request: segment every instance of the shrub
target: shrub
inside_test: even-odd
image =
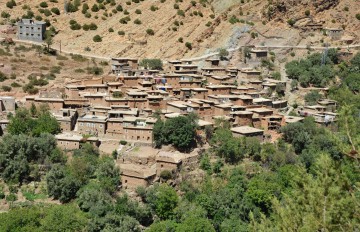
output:
[[[7,79],[9,78],[5,75],[7,74],[4,74],[4,73],[0,71],[0,82],[2,82],[6,80]]]
[[[306,10],[305,13],[306,16],[310,16],[310,10]]]
[[[183,43],[183,38],[181,36],[179,39],[178,37],[178,42]]]
[[[8,92],[9,92],[13,89],[9,86],[5,85],[1,87],[3,91]]]
[[[73,24],[70,26],[71,30],[79,30],[83,27],[79,24],[77,23],[75,24]]]
[[[141,20],[137,19],[135,21],[134,19],[134,24],[140,25],[141,24],[142,24]]]
[[[89,28],[91,30],[97,30],[98,27],[97,26],[95,23],[90,23]]]
[[[175,3],[174,5],[174,9],[179,9],[179,5]]]
[[[91,9],[92,12],[98,12],[99,10],[99,8],[97,4],[94,4]]]
[[[163,170],[162,172],[161,170],[160,177],[160,178],[166,181],[167,180],[172,179],[172,177],[173,177],[171,172],[168,170]]]
[[[12,82],[14,83],[11,83],[11,87],[15,88],[20,87],[22,86],[18,83],[16,82]]]
[[[109,28],[108,32],[109,31],[110,32],[114,32],[114,29],[113,28]]]
[[[40,5],[40,7],[45,8],[49,7],[47,6],[49,5],[45,2],[41,2]]]
[[[359,21],[360,19],[360,13],[358,14],[356,14],[356,17]]]
[[[119,4],[116,8],[117,11],[122,12],[123,11],[123,7],[120,5]]]
[[[125,35],[125,32],[121,30],[122,31],[118,31],[118,35]]]
[[[48,16],[52,15],[51,11],[47,9],[44,10],[44,15],[48,17]]]
[[[185,45],[189,50],[192,50],[192,44],[190,42],[186,42]]]
[[[127,143],[127,141],[123,140],[121,140],[120,143],[122,145],[126,145]]]
[[[210,16],[211,19],[214,19],[215,17],[214,13],[213,15],[212,13]]]
[[[293,26],[296,22],[294,19],[290,19],[286,22],[291,26]]]
[[[156,33],[152,30],[154,29],[147,29],[146,32],[148,35],[153,35]]]
[[[11,0],[7,2],[6,5],[7,7],[11,9],[15,6],[16,6],[16,4],[15,0]]]
[[[96,66],[87,68],[87,72],[88,74],[99,75],[103,74],[103,69],[101,67],[97,67]]]
[[[96,35],[93,37],[93,41],[96,42],[102,42],[102,37],[98,35]]]
[[[6,201],[9,202],[13,202],[17,200],[18,199],[17,196],[18,195],[16,195],[12,193],[6,196]]]
[[[90,29],[88,24],[84,24],[82,28],[84,29],[82,30],[88,31]]]
[[[153,5],[150,7],[151,12],[152,11],[154,11],[158,10],[158,7],[157,7]]]
[[[57,15],[60,15],[60,10],[57,8],[55,7],[51,9],[51,13],[52,12]]]
[[[4,18],[9,18],[10,16],[10,14],[4,11],[2,12],[1,13],[1,17]]]
[[[179,16],[185,17],[185,14],[183,10],[178,10],[177,13]]]
[[[136,9],[135,12],[137,14],[142,14],[141,10],[140,9]]]

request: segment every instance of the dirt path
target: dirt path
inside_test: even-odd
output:
[[[326,49],[325,47],[317,46],[306,46],[302,45],[292,46],[281,45],[275,46],[269,46],[255,45],[255,48],[262,49],[305,49],[322,50]],[[73,52],[61,49],[61,53],[70,54],[83,55],[81,56],[92,58],[106,60],[110,60],[111,58],[112,57],[100,56],[92,54],[82,53]],[[194,57],[187,60],[196,61],[206,59],[213,56],[218,55],[218,52],[214,52],[202,56]],[[360,44],[355,44],[357,45],[339,46],[334,46],[326,47],[329,49],[335,48],[346,49],[351,49],[360,48]],[[20,43],[31,44],[40,45],[44,45],[44,43],[40,43],[29,41],[14,39],[14,42]],[[242,45],[235,48],[231,48],[226,50],[229,52],[233,52],[238,50],[241,48],[246,47],[246,45]],[[54,45],[50,47],[56,51],[60,51],[60,45],[54,46]],[[2,39],[4,38],[0,38],[0,40]]]

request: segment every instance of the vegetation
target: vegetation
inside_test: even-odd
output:
[[[139,65],[147,69],[154,70],[162,70],[163,66],[163,64],[161,60],[162,59],[144,59],[140,61]]]

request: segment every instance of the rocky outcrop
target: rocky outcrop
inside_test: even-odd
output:
[[[303,17],[306,10],[310,10],[317,13],[328,10],[338,5],[341,0],[277,0],[268,4],[263,10],[263,16],[267,18],[268,20],[279,19],[283,20],[287,18],[294,18]]]

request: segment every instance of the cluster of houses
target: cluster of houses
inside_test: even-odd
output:
[[[79,149],[84,141],[99,146],[101,141],[108,140],[125,141],[132,144],[146,145],[150,147],[153,143],[153,136],[152,129],[157,120],[153,115],[157,114],[164,120],[195,112],[199,117],[197,133],[205,139],[205,127],[214,127],[219,119],[229,122],[234,136],[239,137],[244,136],[257,138],[262,142],[271,140],[273,135],[278,134],[279,129],[286,124],[302,121],[303,117],[287,115],[288,105],[287,101],[275,93],[280,89],[286,87],[286,82],[264,77],[260,70],[249,68],[240,68],[224,65],[220,59],[214,58],[208,59],[201,67],[190,60],[176,60],[167,62],[163,70],[148,70],[140,68],[137,59],[127,58],[112,58],[111,63],[111,74],[105,76],[73,81],[65,83],[64,87],[42,91],[37,96],[25,96],[25,108],[38,107],[45,104],[61,126],[62,133],[56,136],[58,146],[66,150]],[[121,167],[123,184],[129,187],[146,186],[160,176],[161,171],[166,170],[176,171],[182,165],[193,163],[198,153],[186,154],[164,152],[160,151],[152,161],[141,162],[141,158],[122,158],[117,161]],[[330,120],[334,120],[336,103],[329,100],[322,100],[315,106],[304,107],[298,111],[301,116],[317,116],[317,122],[323,124]],[[15,111],[15,99],[11,97],[0,97],[0,112]],[[252,49],[253,60],[260,60],[267,57],[267,51]],[[6,132],[6,126],[9,121],[5,119],[0,121],[1,133]]]

